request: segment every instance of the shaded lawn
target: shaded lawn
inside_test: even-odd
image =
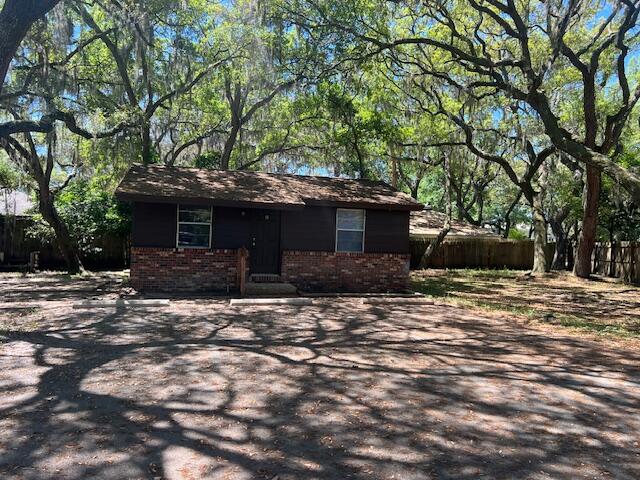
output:
[[[85,310],[72,309],[72,302],[84,298],[88,283],[74,283],[48,299],[39,291],[37,278],[32,279],[33,302],[17,283],[4,283],[0,308],[18,304],[31,308],[19,317],[0,315],[0,478],[36,480],[54,478],[281,479],[422,479],[601,478],[635,479],[640,477],[640,355],[631,342],[602,344],[566,332],[548,331],[464,308],[430,305],[363,305],[356,299],[332,299],[307,307],[230,307],[224,300],[174,300],[171,306],[146,310],[105,308]],[[42,289],[52,290],[46,277]]]
[[[502,270],[424,270],[412,272],[412,287],[416,290],[431,296],[464,305],[490,311],[511,314],[531,321],[568,327],[596,333],[614,335],[618,337],[640,338],[640,288],[608,280],[581,280],[566,272],[554,272],[541,276],[526,276],[525,272]]]

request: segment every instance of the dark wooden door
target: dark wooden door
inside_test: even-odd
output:
[[[264,274],[278,274],[280,269],[280,212],[269,210],[254,210],[252,216],[252,235],[250,253],[250,267],[251,273]]]

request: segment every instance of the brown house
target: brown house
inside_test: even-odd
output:
[[[382,182],[335,178],[153,166],[133,166],[116,190],[117,198],[133,203],[133,224],[131,258],[131,279],[133,287],[140,290],[193,291],[235,290],[239,287],[239,257],[244,246],[249,252],[247,265],[249,280],[288,282],[303,291],[397,291],[405,288],[409,271],[409,213],[423,206]]]

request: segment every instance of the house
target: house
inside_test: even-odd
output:
[[[242,247],[248,250],[247,272],[249,281],[266,279],[291,284],[303,291],[398,291],[405,288],[409,272],[409,213],[424,206],[382,182],[337,178],[136,165],[130,169],[116,191],[117,198],[132,203],[133,213],[131,260],[131,284],[139,290],[190,291],[234,290],[238,288],[242,272],[237,271]]]

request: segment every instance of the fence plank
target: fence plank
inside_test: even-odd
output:
[[[495,268],[530,269],[533,265],[533,240],[502,240],[477,238],[479,239],[447,240],[438,247],[427,264],[421,268]],[[430,240],[418,239],[411,239],[410,243],[411,253],[411,268],[420,268],[420,262]],[[548,255],[550,262],[553,255],[553,244],[550,244]]]
[[[592,256],[592,271],[597,274],[614,278],[619,278],[629,283],[640,283],[640,242],[629,242],[628,241],[611,243],[607,242],[596,243]]]

